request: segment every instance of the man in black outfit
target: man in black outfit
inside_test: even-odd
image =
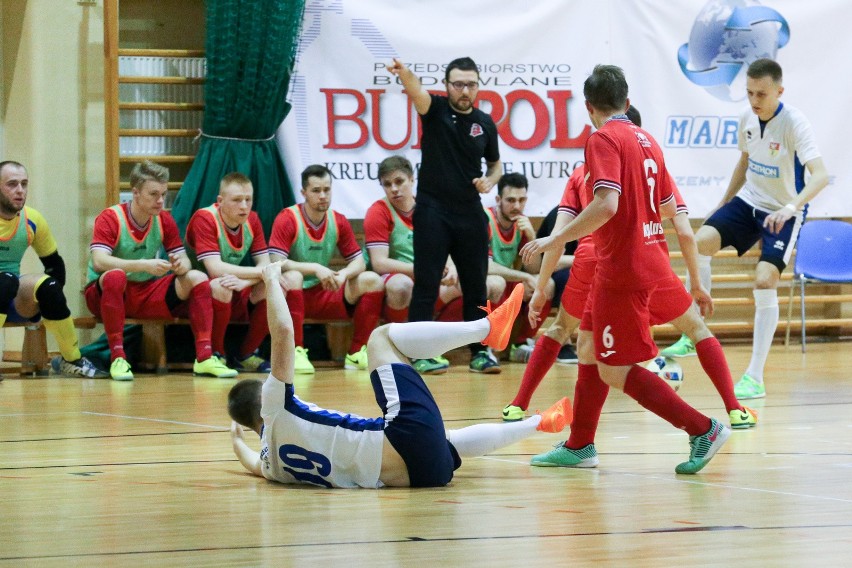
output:
[[[422,158],[417,188],[416,207],[413,217],[414,285],[409,311],[409,321],[431,320],[447,256],[451,257],[456,267],[463,296],[463,313],[465,321],[478,320],[486,315],[478,308],[486,303],[486,278],[488,262],[488,222],[478,194],[490,192],[502,174],[496,126],[490,116],[474,107],[479,87],[479,72],[473,60],[466,57],[454,60],[447,66],[444,81],[448,96],[430,95],[423,87],[418,77],[397,58],[387,69],[399,78],[421,119],[423,129],[421,138]],[[470,370],[477,372],[499,372],[499,364],[480,344],[470,346],[472,355]],[[486,173],[482,174],[482,159],[486,161]]]

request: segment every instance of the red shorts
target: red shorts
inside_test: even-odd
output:
[[[175,278],[174,273],[162,277],[140,282],[128,281],[124,293],[125,317],[144,319],[168,319],[176,317],[184,317],[188,315],[188,302],[182,302],[176,307],[174,312],[170,311],[166,302],[167,293]],[[86,286],[84,293],[87,307],[98,319],[102,319],[101,314],[101,292],[96,282]]]
[[[353,315],[349,312],[344,297],[345,286],[341,286],[335,291],[328,291],[324,289],[319,284],[303,290],[305,310],[305,317],[324,320],[348,319]]]
[[[231,321],[238,322],[248,322],[250,317],[249,304],[250,306],[249,300],[253,287],[251,286],[233,294],[231,304]]]
[[[691,295],[677,276],[672,273],[672,278],[668,281],[660,284],[653,290],[650,302],[650,322],[652,326],[668,323],[682,316],[693,305],[693,299]]]
[[[561,305],[568,314],[577,319],[582,319],[589,294],[591,289],[597,263],[596,258],[582,259],[578,262],[575,256],[575,261],[571,268],[568,280],[563,290],[561,298]]]

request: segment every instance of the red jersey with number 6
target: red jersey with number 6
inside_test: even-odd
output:
[[[672,180],[665,166],[662,152],[656,141],[646,132],[625,118],[618,117],[610,120],[588,139],[585,150],[585,158],[589,176],[585,189],[596,192],[606,188],[619,192],[618,209],[615,215],[592,235],[599,261],[595,280],[609,287],[640,289],[671,278],[672,271],[660,215],[660,206],[674,199]]]

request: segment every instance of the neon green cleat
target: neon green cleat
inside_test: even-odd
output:
[[[515,422],[523,420],[525,417],[525,411],[520,407],[509,404],[504,407],[502,411],[502,420],[505,422]]]
[[[694,474],[705,467],[731,434],[731,430],[714,419],[711,418],[711,425],[709,430],[704,434],[697,436],[690,436],[689,442],[691,449],[689,460],[680,464],[675,468],[675,472],[679,474]]]
[[[759,382],[745,373],[734,386],[734,392],[737,399],[749,399],[764,398],[766,395],[765,387],[763,382]]]
[[[695,347],[692,341],[686,335],[682,335],[680,339],[676,343],[661,351],[660,355],[664,357],[671,357],[678,358],[682,357],[695,356],[697,355]]]
[[[241,372],[268,373],[271,371],[271,367],[270,362],[259,356],[255,351],[242,359],[237,358],[233,362],[236,369]]]
[[[196,360],[193,365],[193,374],[201,376],[210,376],[218,378],[232,378],[238,376],[238,371],[227,367],[223,361],[218,356],[213,356],[201,362]]]
[[[441,358],[417,359],[412,360],[412,367],[421,375],[429,374],[434,375],[442,374],[446,373],[449,367],[449,362],[442,357]]]
[[[367,348],[365,344],[360,350],[354,353],[346,355],[345,360],[344,368],[350,370],[366,370],[368,366]]]
[[[743,406],[743,410],[736,409],[731,411],[729,414],[731,429],[745,429],[755,427],[758,421],[758,415],[753,409]]]
[[[315,369],[308,357],[308,351],[305,347],[295,346],[294,367],[294,374],[315,374]]]
[[[526,343],[514,344],[510,346],[510,361],[516,362],[527,363],[533,351],[533,346]]]
[[[593,468],[597,466],[599,462],[594,444],[589,444],[577,450],[564,447],[564,442],[560,442],[554,446],[554,449],[548,452],[534,456],[531,460],[531,465],[541,467]]]
[[[113,380],[118,381],[132,381],[134,378],[130,365],[123,357],[118,357],[112,361],[110,368],[110,375]]]

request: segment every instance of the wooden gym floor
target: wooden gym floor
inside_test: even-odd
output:
[[[619,393],[609,396],[596,443],[602,463],[594,470],[530,468],[528,460],[568,435],[541,434],[483,458],[466,460],[450,486],[442,489],[338,490],[282,486],[246,474],[231,453],[225,402],[232,380],[196,379],[189,375],[141,376],[131,384],[100,380],[7,378],[0,385],[0,566],[261,566],[416,566],[685,566],[836,566],[852,564],[852,380],[852,343],[811,343],[805,357],[797,347],[774,346],[767,372],[768,398],[750,403],[761,414],[758,428],[735,433],[706,470],[694,476],[676,476],[672,468],[688,455],[687,438]],[[447,375],[427,378],[450,429],[498,418],[501,407],[512,399],[524,365],[507,363],[501,376],[476,375],[457,365]],[[304,400],[373,417],[377,412],[366,372],[320,369],[313,378],[297,378],[297,391]],[[680,394],[700,410],[724,419],[724,409],[695,358],[682,360],[687,378]],[[561,395],[572,394],[577,367],[556,365],[533,398],[533,407],[545,407]],[[748,346],[726,348],[734,374],[740,373],[749,359]]]

